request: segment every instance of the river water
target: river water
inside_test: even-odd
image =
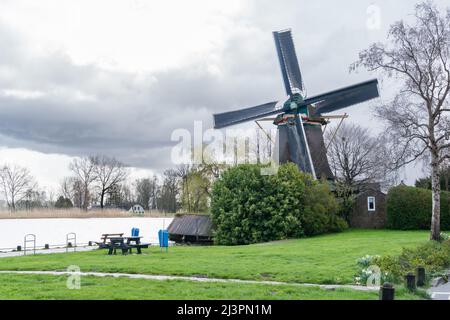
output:
[[[86,219],[0,219],[0,250],[10,249],[15,248],[19,245],[24,246],[24,236],[28,234],[36,234],[36,246],[40,247],[49,244],[50,246],[65,245],[66,241],[66,235],[69,233],[76,233],[77,240],[77,244],[85,244],[89,241],[100,241],[101,234],[108,233],[124,233],[124,237],[131,235],[131,229],[135,227],[140,229],[140,236],[144,236],[142,242],[158,243],[158,230],[168,227],[173,218],[88,218]]]

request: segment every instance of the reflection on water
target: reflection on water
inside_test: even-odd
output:
[[[51,246],[60,245],[64,245],[66,241],[66,235],[72,232],[76,233],[77,239],[77,243],[81,243],[85,244],[89,241],[100,241],[101,234],[106,233],[124,233],[125,236],[131,235],[131,229],[135,227],[140,228],[140,235],[144,237],[142,241],[154,243],[158,243],[158,232],[160,229],[167,228],[173,218],[91,218],[89,219],[0,219],[0,249],[11,248],[15,248],[19,245],[23,246],[24,236],[27,234],[36,234],[36,246],[43,246],[48,243]]]

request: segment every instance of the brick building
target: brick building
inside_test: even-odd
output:
[[[352,212],[350,216],[350,227],[354,228],[377,229],[385,228],[387,221],[386,198],[386,194],[382,192],[379,184],[371,184],[366,186],[357,194]]]

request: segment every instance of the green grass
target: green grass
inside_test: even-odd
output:
[[[61,300],[87,299],[92,300],[111,299],[136,299],[171,300],[199,299],[206,300],[213,299],[224,300],[228,299],[245,300],[273,300],[277,299],[306,300],[373,300],[378,299],[378,292],[364,292],[347,289],[328,290],[315,287],[301,287],[285,285],[269,285],[226,283],[203,283],[173,280],[165,281],[121,278],[103,278],[88,276],[81,278],[80,289],[76,290],[69,290],[66,285],[67,276],[31,275],[12,275],[0,274],[0,300],[10,299],[19,300],[25,299],[42,300],[56,299]],[[405,290],[397,290],[396,299],[419,299],[414,295],[408,294]]]
[[[183,246],[170,248],[168,253],[160,252],[159,248],[152,248],[145,250],[143,255],[115,256],[108,256],[104,250],[98,251],[62,254],[27,256],[0,259],[0,270],[64,270],[71,265],[77,265],[84,271],[113,272],[194,276],[203,276],[215,278],[228,278],[323,284],[351,284],[356,271],[356,259],[368,254],[373,255],[399,254],[403,247],[413,247],[427,241],[429,234],[424,231],[351,230],[343,233],[328,235],[305,239],[290,240],[246,246],[228,247],[217,246],[207,247],[187,247]]]

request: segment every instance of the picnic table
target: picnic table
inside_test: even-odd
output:
[[[133,236],[129,237],[117,236],[116,237],[112,236],[113,237],[109,237],[109,243],[105,243],[105,246],[99,248],[108,249],[108,255],[116,254],[116,250],[119,249],[122,251],[122,254],[132,253],[132,250],[134,247],[137,251],[137,255],[142,253],[141,248],[147,248],[151,245],[147,243],[141,243],[142,236]]]
[[[111,238],[118,237],[122,237],[124,233],[113,233],[109,234],[102,234],[101,237],[101,241],[99,242],[95,242],[99,247],[101,249],[108,248],[108,245],[107,240],[110,240]]]

